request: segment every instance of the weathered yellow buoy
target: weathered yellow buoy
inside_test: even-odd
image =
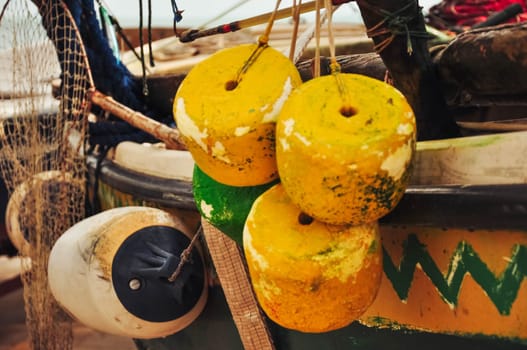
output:
[[[176,94],[174,102],[174,116],[185,143],[198,166],[207,174],[220,183],[233,186],[252,186],[268,183],[277,177],[275,150],[275,126],[277,116],[287,98],[294,88],[301,84],[301,79],[295,65],[280,52],[270,47],[258,48],[258,44],[249,44],[221,50],[195,66],[183,81]],[[256,52],[256,56],[250,57]]]
[[[346,326],[359,317],[375,299],[380,283],[382,271],[382,251],[377,222],[356,226],[337,226],[321,223],[302,213],[290,200],[279,183],[267,191],[256,200],[248,216],[244,232],[244,249],[253,287],[259,303],[267,315],[274,321],[284,327],[305,332],[326,332]]]
[[[57,301],[65,310],[79,321],[102,332],[135,338],[154,338],[170,335],[186,327],[198,317],[206,304],[208,288],[203,258],[199,246],[194,246],[187,261],[183,264],[176,278],[171,282],[172,274],[177,270],[183,250],[188,247],[193,234],[182,220],[162,210],[145,207],[123,207],[105,211],[85,219],[71,227],[57,240],[50,254],[48,269],[48,278],[51,291]]]
[[[415,147],[415,118],[411,108],[402,94],[390,85],[368,77],[352,74],[335,74],[311,80],[294,91],[283,108],[277,123],[277,159],[279,172],[282,183],[291,200],[305,212],[321,221],[333,224],[359,224],[374,221],[391,211],[401,199],[409,179],[410,167]]]

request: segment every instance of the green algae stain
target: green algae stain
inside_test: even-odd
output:
[[[458,148],[484,147],[491,145],[503,139],[503,137],[499,135],[485,135],[481,136],[464,137],[456,139],[442,140],[425,141],[417,142],[416,147],[416,151],[439,150],[443,149]]]
[[[195,166],[193,176],[193,191],[194,197],[201,215],[207,218],[207,221],[238,243],[239,245],[243,245],[243,231],[246,219],[253,204],[257,197],[274,185],[280,181],[277,179],[263,185],[242,187],[225,185],[216,181],[205,173],[197,166]],[[207,203],[203,207],[201,203]]]
[[[368,254],[373,254],[378,251],[379,246],[379,242],[377,240],[373,240],[368,249]]]

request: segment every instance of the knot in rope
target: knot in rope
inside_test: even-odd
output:
[[[182,13],[183,15],[184,10],[179,10],[175,0],[171,0],[172,9],[173,15],[173,27],[174,33],[178,34],[177,33],[177,23],[179,23],[183,18]]]
[[[361,5],[384,17],[380,22],[367,30],[368,37],[373,38],[383,35],[388,35],[385,39],[375,45],[374,48],[377,53],[382,52],[385,48],[389,46],[396,37],[404,35],[406,37],[407,53],[411,56],[413,52],[412,41],[412,37],[426,38],[430,37],[426,31],[413,31],[409,30],[408,24],[416,19],[422,8],[418,5],[416,1],[410,1],[409,3],[392,13],[374,6],[366,2],[361,3]],[[412,14],[402,14],[415,6],[417,7],[417,11]]]

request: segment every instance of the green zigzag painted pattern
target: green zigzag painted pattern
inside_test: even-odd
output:
[[[450,260],[448,271],[445,276],[437,266],[428,252],[425,245],[419,241],[415,234],[411,234],[403,244],[403,251],[402,258],[397,268],[393,262],[387,251],[383,248],[384,272],[401,300],[407,299],[417,264],[421,266],[422,271],[426,274],[437,289],[443,300],[453,308],[457,305],[458,297],[465,274],[469,273],[487,294],[501,315],[509,315],[513,303],[516,299],[519,289],[524,277],[527,277],[527,247],[523,245],[515,245],[512,250],[512,255],[507,266],[499,276],[495,276],[474,250],[472,246],[465,241],[461,241],[457,246]]]

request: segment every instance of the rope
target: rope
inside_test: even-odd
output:
[[[268,46],[269,37],[276,17],[281,0],[277,0],[274,11],[270,17],[266,28],[264,32],[258,39],[258,45],[255,49],[251,54],[247,60],[237,73],[234,83],[229,89],[235,88],[240,82],[242,77],[247,71],[250,67],[257,59],[260,55]]]
[[[312,40],[316,33],[316,28],[320,28],[320,24],[312,23],[302,34],[297,40],[293,63],[297,64],[303,53],[307,47],[310,41]],[[319,18],[319,22],[322,23],[326,20],[327,14],[326,12],[321,13]],[[334,11],[338,9],[338,6],[335,6]],[[315,51],[317,48],[315,45]]]
[[[144,50],[143,25],[143,1],[139,0],[139,30],[140,52],[141,59],[142,75],[142,81],[143,89],[142,91],[144,96],[148,96],[148,87],[146,79],[146,75],[145,58]]]
[[[93,187],[92,191],[87,191],[87,195],[85,200],[87,205],[86,208],[87,214],[88,216],[93,215],[101,211],[100,203],[98,199],[99,183],[103,160],[105,159],[111,147],[103,146],[99,146],[98,149],[99,153],[95,155],[96,161],[93,181],[92,185]],[[88,154],[93,154],[94,150],[94,145],[88,150]],[[88,176],[86,176],[86,185],[90,187],[90,181]]]
[[[110,19],[112,23],[115,27],[116,31],[124,42],[126,46],[134,55],[140,61],[140,57],[135,48],[132,44],[128,37],[125,34],[120,24],[114,16],[110,14]]]
[[[320,3],[318,0],[316,3],[316,14],[315,23],[316,21],[315,41],[316,45],[315,46],[315,55],[314,60],[315,64],[313,73],[313,77],[315,78],[320,77],[320,64],[321,60],[320,53],[320,30],[321,24],[320,7]]]
[[[328,30],[329,46],[331,61],[332,72],[333,71],[335,72],[340,71],[340,67],[338,63],[337,64],[336,56],[335,43],[332,23],[333,23],[332,17],[333,15],[333,6],[330,0],[325,0],[325,7],[328,14]]]
[[[289,59],[293,62],[295,58],[296,42],[297,42],[298,30],[300,22],[300,6],[303,0],[299,0],[298,5],[296,0],[293,0],[292,13],[292,17],[294,24],[290,48]]]
[[[129,50],[133,53],[136,58],[140,61],[141,59],[135,48],[132,44],[128,37],[125,35],[124,31],[119,22],[109,7],[107,3],[102,0],[96,0],[97,4],[102,7],[106,8],[108,12],[108,16],[112,25],[114,26],[116,32],[124,42],[124,43],[128,49]]]
[[[180,260],[177,267],[173,273],[172,273],[168,279],[169,282],[172,283],[176,280],[185,264],[190,260],[190,257],[193,249],[198,239],[201,235],[203,231],[201,224],[198,229],[188,246],[183,251],[180,255]]]
[[[353,109],[349,100],[349,95],[347,91],[346,87],[341,78],[341,69],[340,65],[337,61],[336,55],[335,42],[333,27],[333,5],[331,0],[324,0],[324,5],[327,13],[328,29],[329,48],[330,54],[330,68],[331,74],[335,79],[337,86],[339,94],[343,102],[343,106],[340,112],[346,115],[351,114]],[[320,71],[320,62],[317,62],[317,66]]]
[[[409,2],[404,6],[392,13],[383,9],[374,6],[365,1],[360,1],[360,6],[364,7],[384,17],[381,21],[372,27],[367,29],[366,33],[371,39],[379,36],[388,35],[384,40],[374,45],[374,49],[378,53],[382,52],[385,48],[389,46],[397,36],[406,36],[407,44],[407,51],[408,55],[413,55],[412,37],[423,38],[428,38],[429,34],[425,31],[410,31],[408,28],[408,23],[416,19],[417,14],[403,16],[402,14],[415,5],[420,10],[422,9],[415,0]]]
[[[272,28],[276,17],[281,0],[277,0],[275,6],[274,10],[268,21],[266,29],[262,35],[260,36],[258,40],[260,44],[264,44],[267,45]]]
[[[179,10],[175,0],[171,0],[172,9],[173,15],[173,30],[176,35],[177,35],[177,23],[181,21],[182,20],[182,16],[183,10]]]
[[[148,40],[149,52],[150,66],[153,67],[155,66],[154,58],[153,54],[152,45],[152,7],[151,0],[148,0]]]

